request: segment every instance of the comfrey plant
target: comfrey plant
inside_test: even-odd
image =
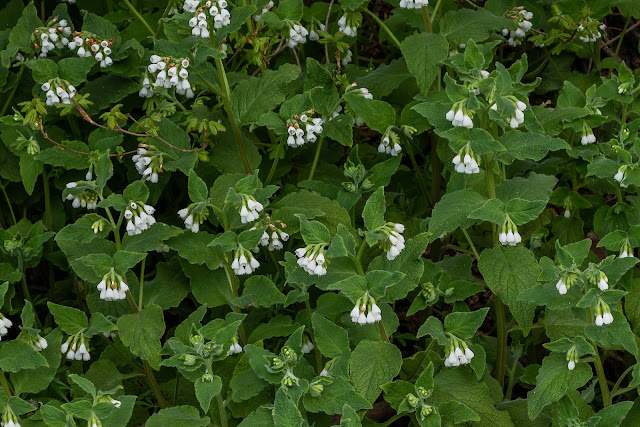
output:
[[[14,2],[0,3],[0,263],[0,426],[325,426],[400,425],[429,426],[633,426],[638,424],[640,301],[637,249],[640,245],[640,170],[637,48],[639,7],[631,0],[488,1],[340,0],[328,2],[199,0]]]

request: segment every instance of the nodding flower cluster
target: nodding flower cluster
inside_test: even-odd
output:
[[[474,356],[473,352],[463,340],[461,340],[454,336],[450,334],[450,342],[449,351],[445,359],[444,363],[445,367],[451,367],[463,365],[470,363]]]
[[[568,369],[570,370],[574,370],[576,365],[579,361],[579,356],[578,351],[576,345],[573,345],[567,352],[566,357],[567,363],[568,361]]]
[[[37,41],[34,41],[35,50],[40,52],[38,57],[42,58],[47,57],[47,53],[55,48],[60,48],[69,44],[68,36],[69,38],[73,32],[68,25],[67,21],[63,19],[57,22],[57,16],[53,20],[51,27],[48,28],[44,27],[35,29],[33,38],[40,40],[40,46]]]
[[[593,283],[595,283],[601,291],[605,291],[609,288],[608,283],[608,278],[604,272],[599,272],[599,274],[594,275],[592,278]]]
[[[0,313],[0,338],[8,334],[8,329],[13,325],[12,321]]]
[[[66,184],[66,200],[72,201],[72,205],[74,208],[85,207],[89,210],[93,210],[96,209],[98,201],[98,192],[87,182],[79,181],[81,185],[82,191],[78,190],[72,190],[78,188],[78,182],[70,182]]]
[[[509,126],[513,129],[519,128],[519,125],[523,123],[525,119],[524,112],[527,107],[527,105],[513,96],[508,96],[504,99],[511,102],[515,108],[514,114],[506,119],[509,121]],[[490,108],[491,110],[498,111],[498,107],[495,102]]]
[[[274,6],[274,2],[271,0],[262,8],[261,12],[255,15],[254,16],[254,20],[255,22],[259,22],[262,17],[262,15],[271,10]]]
[[[360,325],[368,324],[372,324],[381,320],[381,311],[374,298],[369,295],[368,290],[362,297],[357,300],[353,309],[351,310],[350,315],[352,321]]]
[[[321,244],[316,244],[314,245],[308,245],[302,248],[298,248],[295,253],[298,258],[298,265],[304,269],[308,274],[313,275],[322,276],[326,274],[327,270],[328,261],[325,257],[325,245]]]
[[[583,122],[583,127],[581,139],[580,141],[582,145],[587,145],[593,143],[595,143],[597,140],[594,134],[592,129],[587,124]]]
[[[561,276],[556,284],[556,288],[560,295],[565,295],[571,287],[577,283],[579,276],[575,272],[565,271]]]
[[[465,105],[467,101],[461,101],[453,105],[452,109],[446,113],[446,119],[451,122],[454,127],[465,127],[470,129],[473,128],[472,112],[466,109]]]
[[[417,9],[428,6],[429,2],[428,0],[401,0],[399,4],[400,8],[413,9]]]
[[[238,343],[238,339],[239,338],[235,337],[232,339],[232,343],[227,353],[227,356],[232,356],[232,355],[241,353],[243,351],[243,347]]]
[[[100,291],[100,299],[108,301],[122,300],[126,298],[126,293],[129,289],[127,284],[123,280],[122,276],[118,275],[113,268],[108,273],[104,275],[102,280],[97,286],[98,291]]]
[[[353,15],[345,14],[338,21],[339,31],[350,37],[355,37],[357,34],[357,28],[361,19],[361,15],[359,20],[357,19],[357,15]]]
[[[21,427],[21,425],[18,418],[13,411],[9,405],[4,405],[4,411],[0,422],[0,426],[5,427]]]
[[[177,213],[184,222],[185,228],[190,229],[194,233],[198,233],[201,224],[206,220],[209,214],[209,211],[205,203],[192,203],[186,208],[182,209]]]
[[[124,216],[127,221],[126,230],[130,236],[139,234],[150,227],[156,222],[154,217],[152,215],[155,211],[154,207],[145,204],[141,202],[135,202],[131,201],[126,209],[124,213]]]
[[[383,234],[388,237],[383,241],[382,246],[383,249],[386,253],[387,259],[391,261],[395,259],[405,247],[405,240],[402,234],[405,228],[403,224],[390,222],[387,222],[386,224],[376,229],[375,233]]]
[[[169,89],[175,87],[175,92],[188,98],[192,98],[194,94],[192,87],[188,79],[189,73],[187,70],[190,61],[189,58],[182,58],[176,59],[169,57],[161,57],[155,54],[150,57],[150,63],[147,67],[148,75],[146,72],[143,80],[142,87],[139,92],[139,96],[147,98],[151,97],[161,88]]]
[[[601,38],[606,29],[606,25],[603,23],[598,26],[598,21],[594,20],[590,18],[586,18],[584,22],[578,26],[577,31],[580,40],[585,43],[594,42]]]
[[[269,223],[260,240],[260,245],[267,246],[269,251],[279,250],[283,249],[283,245],[281,241],[289,241],[289,236],[283,229],[286,228],[286,224],[280,223],[281,228],[279,231],[276,225]]]
[[[239,213],[241,218],[241,222],[244,224],[252,222],[259,218],[259,212],[263,211],[264,208],[262,204],[256,200],[253,196],[249,195],[241,195],[242,200],[239,206],[240,206]]]
[[[347,52],[341,61],[342,65],[345,66],[350,63],[352,62],[353,55],[351,50],[347,48]]]
[[[214,18],[214,28],[219,29],[229,24],[230,22],[230,12],[225,8],[229,5],[226,0],[219,0],[215,1],[207,1],[203,6],[203,8],[198,8],[188,11],[196,13],[189,21],[189,25],[192,29],[192,35],[204,38],[209,38],[210,34],[208,27],[207,16],[205,11],[208,11],[209,15]],[[189,0],[185,1],[185,7],[186,5]],[[200,1],[197,2],[199,6]],[[192,4],[196,2],[191,2]]]
[[[71,100],[76,94],[76,88],[64,79],[54,78],[42,84],[41,87],[42,91],[46,93],[46,106],[57,106],[60,102],[63,104],[71,104]]]
[[[236,251],[231,267],[234,271],[236,275],[241,275],[250,274],[260,266],[260,263],[253,256],[251,252],[241,247]]]
[[[397,133],[393,132],[392,130],[388,130],[382,137],[381,142],[378,146],[378,153],[384,153],[389,154],[395,157],[402,152],[402,148],[399,143],[400,139]]]
[[[620,253],[619,257],[622,258],[633,257],[634,255],[634,250],[630,243],[628,237],[623,244],[620,249]]]
[[[308,30],[303,26],[299,24],[295,24],[289,28],[289,34],[288,47],[294,49],[297,45],[306,43],[306,38],[309,34]]]
[[[61,352],[66,354],[66,358],[70,360],[77,360],[90,361],[90,355],[88,346],[85,342],[83,334],[81,333],[69,337],[61,346]]]
[[[507,214],[503,223],[501,231],[499,235],[499,242],[503,245],[507,245],[514,246],[522,241],[521,235],[519,233],[516,225],[510,218],[508,214]]]
[[[614,319],[610,309],[609,305],[600,298],[598,298],[596,305],[595,312],[596,316],[595,321],[595,325],[600,326],[607,325],[612,323]]]
[[[317,141],[317,135],[323,132],[323,122],[322,118],[315,118],[311,117],[315,114],[314,110],[309,110],[299,115],[294,115],[292,119],[287,121],[288,133],[287,144],[291,147],[299,147],[308,142],[312,143]]]
[[[155,146],[147,144],[139,144],[136,154],[132,156],[132,161],[135,163],[136,171],[152,183],[157,183],[159,177],[158,173],[163,172],[163,158],[162,154]]]
[[[69,42],[67,46],[72,50],[76,50],[76,54],[80,57],[90,57],[93,55],[96,61],[100,63],[101,68],[105,68],[113,64],[111,57],[114,39],[104,40],[96,36],[96,35],[84,32],[75,32],[73,40]]]
[[[39,352],[48,347],[48,343],[45,338],[41,337],[39,334],[34,338],[29,335],[26,337],[28,343],[32,345],[35,350]]]
[[[461,148],[457,155],[452,159],[452,163],[453,163],[455,167],[455,171],[459,173],[470,174],[475,174],[480,172],[479,165],[480,157],[475,155],[469,144],[467,144]]]
[[[627,184],[623,184],[624,179],[626,178],[627,170],[628,167],[625,165],[621,165],[623,166],[620,166],[617,172],[614,176],[614,180],[618,182],[621,188],[627,188],[628,186]]]
[[[303,354],[307,354],[311,352],[314,348],[314,344],[309,340],[308,340],[305,335],[305,341],[302,346],[302,350],[301,348]]]
[[[320,38],[320,36],[316,30],[315,25],[314,27],[312,23],[311,31],[310,29],[309,36],[309,40],[314,41],[318,41]],[[321,23],[317,23],[317,28],[321,31],[325,31],[325,25]]]
[[[527,11],[521,7],[514,9],[510,18],[518,25],[516,30],[510,30],[506,28],[502,30],[502,34],[505,38],[509,36],[507,41],[510,46],[516,46],[520,45],[525,37],[527,32],[531,29],[532,25],[530,21],[533,17],[532,13]]]

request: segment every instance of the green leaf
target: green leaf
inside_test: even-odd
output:
[[[578,363],[573,370],[569,370],[567,366],[566,355],[552,353],[544,358],[541,368],[537,376],[535,389],[527,393],[528,407],[528,414],[530,419],[538,418],[544,407],[559,400],[570,390],[575,390],[584,385],[592,378],[592,371],[590,366],[586,363]]]
[[[4,343],[0,349],[0,369],[6,372],[17,372],[21,370],[34,369],[48,366],[46,359],[30,345],[21,340],[15,340]]]
[[[270,111],[285,100],[285,96],[289,89],[289,84],[299,76],[299,70],[294,64],[284,64],[274,71],[270,70],[266,71],[261,77],[252,77],[241,82],[235,89],[231,91],[230,103],[234,114],[241,125],[249,124],[257,120],[265,113]]]
[[[51,79],[58,77],[58,68],[57,64],[52,59],[41,58],[36,60],[27,62],[26,64],[28,68],[32,70],[32,77],[35,82],[39,84],[43,84]]]
[[[195,382],[195,393],[199,403],[204,412],[207,413],[209,410],[211,400],[219,394],[222,388],[222,382],[219,376],[214,375],[212,381],[205,381],[204,382],[202,378],[198,378]]]
[[[339,326],[322,316],[316,313],[312,314],[312,325],[315,337],[315,343],[314,343],[323,355],[329,358],[339,357],[344,349],[349,347],[349,342],[348,335],[345,329]]]
[[[208,198],[209,192],[205,182],[200,178],[199,178],[194,170],[190,170],[188,176],[188,190],[189,196],[192,202],[197,203],[205,202]]]
[[[123,193],[124,198],[127,203],[132,201],[135,202],[146,202],[149,196],[149,191],[145,183],[141,180],[137,180],[130,184],[126,187]]]
[[[457,336],[458,337],[465,340],[473,337],[482,324],[489,309],[490,308],[487,307],[471,312],[456,312],[448,314],[445,319],[444,325],[447,332]]]
[[[358,415],[352,407],[345,403],[342,410],[342,415],[340,421],[340,427],[361,427],[362,425],[361,421]]]
[[[606,325],[598,326],[594,324],[590,324],[585,328],[585,332],[588,339],[592,340],[597,343],[599,347],[606,349],[613,349],[622,347],[633,355],[637,354],[638,349],[634,335],[624,315],[612,309],[614,319],[613,323]]]
[[[417,335],[418,338],[427,335],[431,336],[433,339],[437,340],[440,345],[445,346],[449,343],[449,340],[445,334],[443,325],[441,321],[437,318],[431,315],[419,329]]]
[[[331,239],[330,233],[327,227],[323,224],[317,221],[308,221],[303,215],[298,215],[300,222],[300,232],[306,245],[323,244],[329,244]]]
[[[448,55],[449,46],[445,37],[440,34],[430,34],[422,33],[409,36],[402,41],[401,46],[401,50],[407,64],[407,68],[415,77],[418,83],[420,90],[424,93],[428,92],[429,88],[438,76],[440,72],[440,61],[446,59]]]
[[[273,420],[275,425],[279,427],[299,427],[303,425],[303,420],[302,415],[298,409],[296,403],[292,401],[283,388],[280,388],[276,393],[273,412]]]
[[[380,133],[384,133],[388,127],[395,125],[396,113],[392,106],[386,102],[372,99],[367,99],[353,91],[343,95],[343,98],[353,110],[357,116],[363,118],[366,124],[372,129]]]
[[[152,367],[158,370],[161,360],[160,354],[161,348],[160,338],[164,335],[165,330],[165,326],[162,309],[154,304],[146,307],[138,313],[125,315],[119,318],[117,324],[120,337],[124,345],[128,347],[133,354],[149,362]]]
[[[88,319],[84,312],[74,308],[56,304],[52,302],[48,302],[47,305],[56,323],[68,335],[74,335],[84,330],[88,327]]]
[[[353,386],[346,381],[338,377],[333,377],[330,384],[326,384],[320,396],[315,397],[310,394],[306,394],[303,401],[305,409],[310,412],[323,412],[328,415],[341,414],[344,405],[348,405],[354,410],[371,409],[371,404],[363,397],[354,390]]]
[[[191,406],[183,405],[185,406],[177,406],[163,409],[151,416],[147,421],[145,425],[148,427],[180,427],[191,426],[195,427],[208,425],[210,421],[208,417],[200,418],[200,414],[198,410]]]
[[[509,28],[510,21],[502,16],[496,16],[484,9],[464,9],[453,10],[446,13],[439,19],[440,23],[440,34],[444,35],[448,41],[456,45],[462,43],[466,43],[470,39],[478,42],[486,40],[491,34],[504,28]],[[473,26],[468,24],[473,22]]]
[[[15,388],[16,393],[38,393],[46,389],[54,379],[60,365],[62,355],[60,348],[62,341],[62,334],[59,329],[55,329],[47,335],[42,336],[48,341],[48,347],[38,353],[46,359],[47,366],[41,366],[36,369],[25,369],[11,373],[11,381]]]
[[[333,117],[323,124],[323,135],[338,142],[344,146],[349,147],[353,146],[353,129],[355,122],[353,116],[346,114],[339,114],[337,117]]]
[[[58,77],[68,81],[71,85],[79,85],[85,82],[87,74],[89,73],[91,69],[96,63],[95,59],[91,57],[85,58],[74,57],[62,59],[58,63]]]
[[[286,299],[285,295],[280,292],[272,281],[268,278],[264,276],[255,276],[255,275],[248,278],[244,283],[244,289],[241,297],[237,298],[233,303],[241,308],[249,305],[257,307],[271,307],[278,304],[284,304]]]
[[[77,385],[83,390],[90,395],[95,398],[97,393],[97,390],[95,386],[91,381],[76,374],[71,374],[67,377]]]
[[[279,17],[284,20],[301,21],[303,14],[303,0],[284,0],[279,3],[276,9],[276,12]]]
[[[352,383],[357,393],[363,396],[371,403],[375,402],[381,391],[380,386],[389,382],[398,374],[402,365],[402,357],[398,348],[391,344],[384,342],[362,341],[358,345],[353,352],[349,363],[349,367]]]
[[[449,234],[458,228],[465,229],[473,225],[476,221],[472,219],[468,219],[469,214],[481,205],[486,199],[476,192],[470,189],[464,189],[445,194],[439,202],[435,206],[432,213],[432,218],[429,224],[428,230],[431,234],[429,241],[433,241],[443,235]]]
[[[568,144],[562,139],[539,133],[531,132],[522,132],[515,130],[511,130],[499,138],[499,142],[505,147],[506,151],[498,154],[498,159],[510,165],[515,159],[539,161],[543,159],[549,151],[556,151],[570,148]]]
[[[362,215],[365,226],[370,232],[373,232],[386,223],[384,217],[386,210],[385,204],[384,189],[383,187],[379,187],[369,198],[366,203]]]
[[[504,301],[509,307],[511,312],[526,335],[529,331],[533,322],[536,305],[518,300],[518,296],[524,291],[535,286],[540,270],[535,257],[529,250],[521,246],[509,246],[505,247],[497,247],[490,249],[485,249],[481,254],[478,267],[490,289]]]

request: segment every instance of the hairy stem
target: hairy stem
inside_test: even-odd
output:
[[[11,389],[10,385],[7,379],[3,370],[0,370],[0,383],[7,397],[11,397],[12,396]]]
[[[145,27],[153,37],[156,37],[156,33],[145,19],[138,11],[130,2],[129,0],[123,0],[124,2],[136,17],[139,21],[140,20]]]
[[[391,30],[387,27],[385,23],[372,12],[366,8],[362,10],[372,17],[384,31],[388,34],[391,39],[398,47],[399,48],[402,46]]]
[[[309,333],[311,337],[312,342],[314,345],[317,373],[321,372],[322,368],[322,356],[318,348],[316,343],[315,336],[312,324],[312,314],[311,316],[312,311],[310,305],[309,299],[310,297],[307,292],[307,297],[305,300],[305,304],[308,320]]]
[[[144,280],[144,278],[146,259],[146,255],[142,260],[141,264],[141,268],[139,282],[139,291],[138,306],[141,311],[143,307]]]
[[[21,65],[17,75],[17,78],[13,88],[11,92],[7,98],[3,106],[2,110],[0,110],[0,116],[3,116],[6,112],[11,104],[11,103],[16,92],[23,74],[25,66]]]
[[[252,171],[247,156],[241,132],[237,121],[230,103],[230,89],[222,60],[216,57],[215,61],[217,70],[218,70],[220,83],[221,87],[223,104],[229,120],[244,167],[246,173],[251,175]]]
[[[7,204],[9,208],[12,219],[14,225],[17,223],[13,208],[10,200],[6,191],[6,189],[4,185],[0,184],[0,188],[2,191],[4,195]]]
[[[220,414],[220,418],[221,424],[222,427],[227,427],[227,421],[224,402],[220,393],[218,393],[216,397]]]
[[[314,158],[309,175],[308,180],[312,180],[316,170],[319,159],[322,146],[323,138],[320,138],[318,141]]]

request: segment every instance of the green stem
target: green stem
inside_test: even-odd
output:
[[[441,165],[440,160],[437,153],[437,149],[438,137],[430,132],[426,133],[430,139],[431,143],[431,170],[432,192],[432,202],[434,205],[439,201],[440,197],[441,175]]]
[[[139,291],[138,306],[141,311],[143,308],[143,302],[144,280],[144,276],[146,260],[146,255],[142,260],[141,264],[141,268],[139,282]]]
[[[312,342],[314,345],[317,372],[321,372],[322,368],[323,368],[322,363],[322,356],[318,348],[312,324],[312,312],[309,300],[310,296],[307,292],[307,297],[305,300],[305,306],[307,314],[308,320],[308,327]]]
[[[97,334],[100,335],[105,342],[115,350],[124,361],[130,365],[139,372],[143,374],[144,376],[145,372],[144,369],[139,366],[132,361],[129,357],[118,348],[112,340],[110,340],[103,335],[101,334]]]
[[[609,390],[606,377],[600,357],[598,348],[596,344],[592,342],[592,345],[595,351],[594,356],[594,363],[596,370],[599,384],[602,395],[603,404],[605,408],[611,406],[612,402],[612,397]]]
[[[153,37],[156,37],[156,33],[145,19],[138,11],[130,2],[129,0],[123,0],[124,2],[132,12],[137,18],[139,20],[140,20],[145,27]]]
[[[174,392],[173,402],[172,406],[176,406],[177,404],[178,397],[179,393],[179,382],[181,375],[179,371],[180,370],[176,370],[176,376]]]
[[[610,393],[614,396],[616,391],[619,387],[623,379],[634,369],[635,365],[631,365],[633,366],[628,367],[618,379],[615,384]]]
[[[383,341],[389,343],[390,341],[387,335],[382,321],[379,321],[377,322],[379,333]]]
[[[237,278],[235,274],[230,270],[231,261],[227,259],[227,262],[223,263],[225,271],[226,276],[230,286],[234,300],[238,298],[238,291]],[[243,346],[247,344],[247,340],[246,333],[242,322],[239,327],[239,336],[241,343]],[[230,302],[229,305],[234,312],[239,313],[241,312],[241,308],[235,305]],[[226,214],[224,217],[226,224]],[[224,229],[227,229],[226,225]]]
[[[33,301],[29,291],[26,279],[23,256],[20,254],[17,258],[18,270],[21,274],[21,285],[23,292],[25,298],[33,305]],[[34,318],[35,326],[40,329],[42,327],[38,316],[34,308]]]
[[[52,220],[51,201],[49,184],[48,175],[45,168],[43,168],[42,177],[43,175],[43,186],[45,202],[45,225],[48,231],[52,231]]]
[[[163,19],[167,18],[168,15],[171,9],[174,6],[175,0],[171,0],[167,3],[167,7],[166,7],[160,20],[158,26],[156,30],[156,34],[162,34],[163,24],[164,23]]]
[[[438,0],[433,10],[432,15],[430,21],[432,23],[434,22],[435,18],[441,4],[441,0]]]
[[[118,251],[121,249],[121,242],[119,232],[120,224],[121,226],[122,214],[119,219],[118,223],[116,223],[111,213],[109,208],[107,207],[105,210],[108,218],[113,228],[116,247]]]
[[[149,384],[161,408],[166,408],[169,406],[167,401],[159,387],[154,375],[152,369],[150,365],[147,361],[143,361],[145,372],[146,377]]]
[[[276,154],[268,175],[264,183],[265,186],[269,184],[271,181],[275,173],[280,157],[280,153],[283,147],[284,141],[283,137],[281,140],[278,146]]]
[[[617,390],[615,393],[614,392],[611,396],[611,398],[624,394],[631,391],[637,390],[638,387],[628,387]]]
[[[43,23],[46,23],[46,9],[45,0],[41,0],[40,3],[41,15],[41,19]]]
[[[229,120],[244,167],[246,173],[251,175],[252,171],[247,157],[241,132],[232,108],[230,102],[230,90],[226,74],[224,69],[224,65],[221,59],[216,58],[215,61],[219,76],[222,94],[223,104]]]
[[[220,414],[220,418],[221,424],[222,427],[227,427],[227,420],[224,402],[220,393],[218,393],[216,397]]]
[[[10,384],[6,378],[4,370],[0,370],[0,383],[7,397],[11,397],[12,396]]]
[[[428,10],[426,6],[424,6],[420,9],[422,10],[422,14],[425,25],[426,31],[428,34],[432,33],[432,25],[431,20],[429,16]]]
[[[12,219],[14,225],[17,223],[13,208],[10,200],[6,191],[5,185],[0,185],[0,187],[4,195],[7,204],[9,208]]]
[[[7,98],[0,113],[0,117],[4,115],[11,104],[11,103],[16,92],[23,74],[25,67],[24,65],[21,65],[20,69],[18,72],[16,81],[13,88],[11,92]]]
[[[507,336],[506,329],[505,310],[504,305],[500,298],[494,294],[495,300],[495,306],[497,326],[497,345],[496,378],[502,389],[504,383],[506,356],[506,346]]]
[[[479,261],[479,255],[472,240],[469,235],[466,229],[461,229],[466,239],[469,244],[472,251],[477,261]]]
[[[414,172],[420,188],[427,204],[433,206],[430,195],[425,183],[422,179],[420,170],[416,160],[411,146],[411,142],[407,141],[405,145],[411,161]]]
[[[363,11],[372,17],[378,24],[382,29],[384,29],[391,39],[398,47],[399,48],[402,46],[391,30],[387,27],[385,23],[377,17],[374,13],[369,10],[365,8]]]
[[[322,146],[323,138],[320,138],[318,141],[314,158],[309,175],[308,180],[312,180],[320,157],[320,154]]]
[[[360,247],[355,259],[356,267],[358,271],[358,275],[365,276],[365,274],[361,263],[361,259],[363,255],[364,251],[366,247],[366,243],[367,242],[363,241]]]
[[[617,58],[622,45],[623,39],[626,33],[628,27],[631,21],[631,17],[629,17],[626,22],[624,26],[620,35],[620,37],[614,53],[614,57]]]
[[[603,404],[605,408],[611,406],[612,402],[612,398],[602,363],[599,353],[598,347],[595,342],[591,341],[590,342],[594,350],[593,361],[595,366],[599,384],[602,396]],[[589,323],[592,324],[593,322],[593,316],[591,310],[587,307],[587,314]]]
[[[506,393],[505,394],[504,401],[506,401],[511,400],[511,396],[513,388],[515,384],[515,373],[517,365],[518,360],[517,359],[513,362],[509,376],[509,381]]]

